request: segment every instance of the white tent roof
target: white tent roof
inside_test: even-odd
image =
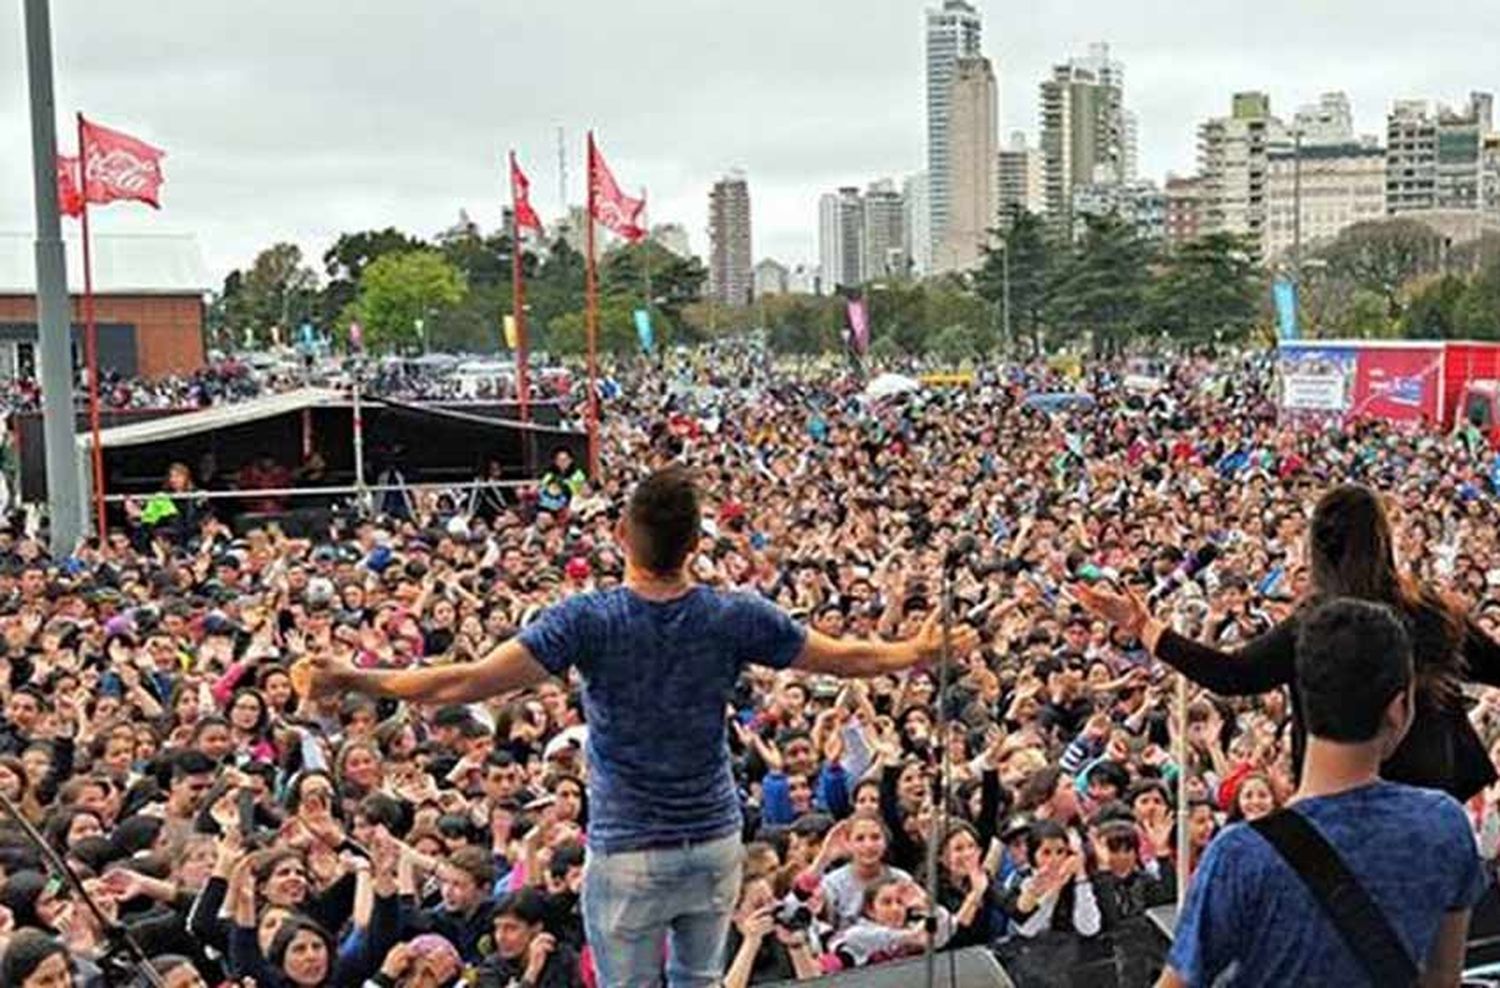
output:
[[[336,389],[304,388],[237,403],[215,406],[195,411],[101,430],[100,438],[107,449],[149,444],[297,411],[307,408],[347,404],[347,397]],[[92,435],[86,431],[76,435],[80,449],[92,448]]]
[[[214,287],[195,237],[183,234],[96,234],[92,239],[92,256],[95,294],[104,295],[139,294],[148,295],[200,295]],[[30,233],[0,233],[0,295],[35,295],[35,239]],[[68,230],[73,235],[65,237],[66,260],[70,293],[82,294],[82,249],[76,231]]]
[[[309,387],[291,391],[115,427],[101,430],[100,436],[105,448],[112,449],[150,444],[312,408],[347,407],[351,404],[349,393],[336,389]],[[571,430],[556,427],[477,415],[463,411],[461,403],[450,403],[442,407],[426,408],[420,403],[370,397],[366,400],[372,404],[430,412],[434,414],[461,418],[486,425],[532,432],[541,435],[570,435]],[[92,449],[92,435],[85,431],[76,435],[77,446],[82,450]]]
[[[922,386],[921,382],[908,376],[894,373],[883,373],[870,381],[865,389],[865,394],[874,397],[886,397],[898,394],[920,390]]]

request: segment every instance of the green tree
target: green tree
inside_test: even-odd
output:
[[[1358,287],[1352,292],[1347,307],[1343,310],[1335,324],[1336,335],[1343,337],[1371,339],[1382,339],[1393,338],[1398,335],[1399,325],[1389,314],[1387,300],[1380,292]]]
[[[525,287],[528,310],[528,324],[534,349],[565,352],[564,347],[554,344],[551,338],[551,326],[560,317],[577,311],[581,316],[585,287],[585,266],[583,256],[560,238],[548,246],[544,257],[531,261],[529,267],[532,272]]]
[[[1419,283],[1411,292],[1405,304],[1401,322],[1401,332],[1404,337],[1416,339],[1450,339],[1459,336],[1459,310],[1469,286],[1464,279],[1453,275],[1446,275]]]
[[[217,311],[211,319],[236,345],[248,338],[265,343],[272,340],[272,327],[280,327],[280,338],[283,343],[292,342],[292,328],[317,317],[316,305],[317,274],[304,264],[300,248],[291,243],[279,243],[260,252],[248,270],[231,272],[226,278],[223,290],[213,304]]]
[[[1332,278],[1347,280],[1355,289],[1380,296],[1385,306],[1387,320],[1398,320],[1402,315],[1404,289],[1408,282],[1422,275],[1436,272],[1441,262],[1443,249],[1442,238],[1427,225],[1415,220],[1399,218],[1358,223],[1347,228],[1332,242],[1316,253],[1326,263]]]
[[[436,250],[420,249],[412,251],[384,255],[369,265],[360,277],[358,294],[352,309],[364,327],[366,343],[371,349],[400,349],[425,343],[441,339],[441,320],[465,297],[466,287],[457,269]],[[425,331],[418,331],[419,319]]]
[[[889,365],[896,363],[902,358],[904,351],[900,344],[890,335],[883,335],[874,339],[868,352],[869,359],[876,364]]]
[[[973,327],[962,324],[953,324],[945,327],[934,334],[928,342],[927,353],[948,366],[956,366],[981,356],[983,348],[980,335]]]
[[[624,299],[632,309],[645,308],[648,276],[650,287],[652,321],[658,345],[670,345],[674,341],[696,337],[696,332],[689,332],[683,316],[686,307],[700,300],[708,272],[697,258],[682,258],[651,240],[622,246],[607,253],[600,264],[600,294]]]
[[[1153,254],[1151,246],[1136,235],[1134,228],[1114,216],[1089,217],[1085,234],[1063,262],[1047,306],[1046,321],[1069,337],[1087,333],[1096,354],[1117,353],[1137,328],[1149,279],[1149,266]]]
[[[1500,256],[1487,263],[1469,283],[1456,307],[1456,321],[1457,335],[1467,338],[1490,340],[1500,339]]]
[[[639,352],[639,339],[634,325],[633,310],[628,301],[618,296],[600,299],[598,317],[598,348],[601,353],[629,356]],[[580,308],[552,318],[547,327],[549,346],[557,353],[576,355],[585,353],[587,345],[586,311]]]
[[[462,224],[443,233],[436,242],[443,255],[461,274],[471,288],[509,284],[512,279],[511,252],[511,239],[508,233],[498,232],[483,237],[474,224]]]
[[[1004,219],[1003,232],[995,231],[1003,240],[1004,247],[986,247],[983,265],[975,277],[975,287],[980,296],[997,306],[1003,305],[1005,282],[1008,273],[1012,337],[1012,346],[1019,339],[1030,338],[1034,355],[1040,353],[1044,318],[1055,276],[1054,261],[1055,252],[1048,229],[1042,218],[1023,209]]]
[[[391,227],[383,229],[341,234],[335,243],[321,256],[327,280],[319,298],[318,309],[324,326],[332,326],[342,317],[357,295],[360,276],[369,264],[383,255],[420,249],[425,246],[421,241]]]
[[[834,351],[841,348],[842,300],[816,296],[787,294],[767,297],[758,306],[768,332],[768,344],[774,352],[781,354],[807,355]]]
[[[1164,332],[1174,339],[1190,343],[1214,341],[1242,342],[1249,336],[1259,317],[1266,284],[1253,258],[1252,246],[1243,238],[1231,234],[1215,233],[1184,244],[1166,256],[1163,268],[1152,281],[1146,296],[1146,328],[1153,332]]]

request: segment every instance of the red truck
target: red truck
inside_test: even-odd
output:
[[[1462,341],[1432,341],[1309,340],[1280,342],[1278,351],[1279,399],[1282,414],[1290,418],[1377,418],[1447,431],[1470,424],[1481,431],[1493,447],[1500,449],[1500,342]]]

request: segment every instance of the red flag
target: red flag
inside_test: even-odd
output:
[[[623,194],[590,136],[589,147],[589,177],[593,218],[631,243],[645,238],[647,232],[639,226],[640,217],[644,207],[644,200],[630,197]]]
[[[159,208],[158,193],[163,180],[160,162],[166,153],[137,139],[84,120],[81,127],[82,141],[81,155],[84,161],[84,195],[89,203],[106,203],[118,200],[137,200]]]
[[[58,200],[59,210],[62,215],[72,217],[80,217],[83,211],[83,198],[78,185],[78,158],[59,155],[57,159]]]
[[[529,201],[529,181],[517,164],[514,152],[510,156],[512,201],[517,228],[528,228],[540,235],[543,231],[541,221]]]

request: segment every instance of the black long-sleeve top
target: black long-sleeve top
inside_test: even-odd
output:
[[[1284,686],[1291,687],[1294,767],[1300,772],[1307,736],[1300,718],[1300,695],[1295,676],[1295,649],[1299,617],[1294,615],[1230,653],[1191,640],[1169,629],[1162,633],[1155,654],[1196,683],[1220,695],[1256,695]],[[1413,721],[1405,739],[1382,767],[1382,777],[1391,781],[1444,790],[1463,802],[1497,779],[1495,768],[1462,707],[1419,693]],[[1500,645],[1469,620],[1461,648],[1469,680],[1500,687]],[[1417,664],[1420,669],[1424,658],[1419,654]]]
[[[188,928],[195,938],[224,955],[228,953],[232,931],[232,924],[229,917],[219,915],[227,897],[228,883],[226,879],[216,876],[210,878],[199,894],[188,915]],[[309,897],[299,910],[336,935],[353,914],[356,880],[355,874],[346,873],[324,891]]]

